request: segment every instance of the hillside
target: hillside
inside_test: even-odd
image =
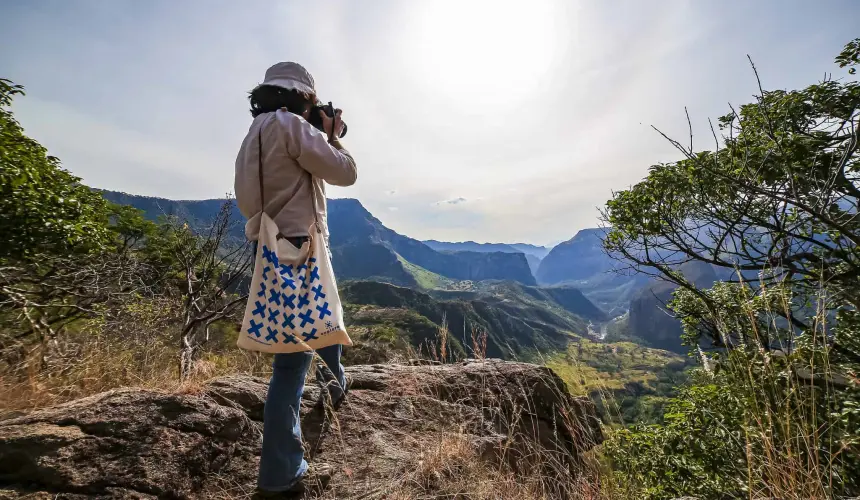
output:
[[[647,277],[617,272],[619,264],[605,253],[602,246],[602,239],[606,232],[605,228],[582,229],[571,239],[552,248],[542,261],[535,275],[538,282],[543,285],[551,285],[562,284],[578,288],[593,302],[613,316],[623,314],[628,308],[632,295],[648,282]]]
[[[686,353],[689,348],[681,345],[681,338],[682,330],[680,322],[667,309],[665,305],[672,299],[672,294],[677,286],[666,281],[654,280],[645,287],[639,290],[632,298],[630,303],[629,326],[629,333],[634,337],[642,339],[651,346],[680,353]],[[711,265],[699,262],[690,262],[680,266],[680,272],[690,281],[699,288],[710,288],[719,278]]]
[[[605,314],[591,304],[575,289],[556,288],[542,289],[509,282],[498,283],[484,282],[473,291],[437,291],[427,293],[380,283],[354,282],[343,285],[347,322],[354,346],[345,350],[344,363],[349,364],[399,362],[417,355],[432,359],[455,360],[485,355],[475,349],[472,328],[488,332],[486,356],[532,361],[548,366],[561,377],[573,393],[590,396],[598,406],[601,417],[608,422],[627,423],[656,420],[663,403],[676,393],[674,387],[685,379],[686,360],[676,353],[642,346],[628,341],[605,343],[565,333],[570,326],[588,329],[584,321],[571,316],[593,314],[589,319],[604,320]],[[618,407],[606,407],[604,399],[611,393],[617,402]],[[443,356],[440,338],[441,331],[448,331]],[[528,344],[532,339],[536,340],[534,348]]]
[[[565,349],[570,341],[586,334],[588,321],[566,310],[559,305],[538,301],[511,291],[506,294],[486,294],[474,292],[436,292],[432,294],[384,283],[365,281],[343,283],[341,291],[343,300],[349,304],[347,311],[348,326],[385,326],[394,329],[389,339],[394,344],[398,337],[405,337],[411,346],[417,348],[436,342],[438,327],[445,323],[450,333],[450,352],[473,356],[472,333],[487,332],[486,356],[505,359],[526,358],[539,351],[552,352]]]
[[[580,230],[573,238],[554,247],[541,262],[537,275],[538,281],[543,284],[554,284],[569,281],[582,280],[594,277],[613,269],[613,261],[603,252],[601,240],[606,232],[602,229],[594,228]]]
[[[608,319],[606,313],[596,306],[576,288],[564,286],[546,287],[534,287],[508,281],[485,281],[472,284],[469,290],[452,291],[448,290],[437,290],[429,293],[442,298],[455,298],[468,299],[480,297],[488,297],[501,302],[509,302],[522,303],[550,310],[557,310],[576,315],[582,318],[599,322]]]

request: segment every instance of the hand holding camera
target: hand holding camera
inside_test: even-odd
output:
[[[333,107],[332,102],[325,105],[316,105],[311,108],[308,119],[309,123],[318,129],[326,133],[330,139],[344,137],[347,131],[347,127],[341,118],[342,110]]]

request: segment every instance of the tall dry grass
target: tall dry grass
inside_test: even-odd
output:
[[[815,311],[809,318],[807,331],[786,334],[787,328],[781,324],[781,318],[795,312],[790,289],[767,290],[763,284],[756,294],[749,286],[739,286],[742,319],[716,317],[718,327],[725,340],[739,331],[738,325],[731,323],[745,320],[746,333],[735,352],[723,357],[720,365],[739,400],[743,402],[742,421],[743,432],[736,445],[744,449],[745,467],[737,472],[744,472],[750,498],[773,497],[791,499],[831,498],[847,493],[858,494],[860,483],[860,427],[851,428],[859,422],[844,419],[845,402],[856,406],[860,401],[857,389],[857,373],[833,363],[831,357],[833,341],[832,327],[840,328],[830,310],[824,292],[815,299]],[[769,295],[776,300],[758,300]],[[773,350],[774,339],[780,339]]]
[[[109,390],[129,386],[168,391],[186,391],[215,376],[236,373],[244,373],[265,376],[271,372],[270,361],[262,355],[235,348],[236,328],[229,324],[218,325],[216,333],[200,352],[190,377],[181,381],[179,369],[179,354],[180,344],[176,302],[170,298],[131,300],[117,311],[104,313],[95,319],[79,322],[52,341],[30,347],[26,356],[15,364],[0,367],[0,417],[7,415],[64,402]]]
[[[852,326],[838,321],[823,296],[812,302],[817,306],[809,314],[806,330],[789,329],[784,317],[797,310],[797,301],[788,285],[771,284],[767,287],[723,283],[707,291],[719,306],[704,310],[704,303],[682,293],[676,299],[676,313],[704,315],[730,349],[704,356],[690,392],[683,392],[670,409],[673,418],[663,426],[636,428],[632,434],[620,433],[623,438],[614,451],[618,470],[615,475],[622,487],[639,491],[644,498],[668,494],[698,494],[707,498],[722,494],[737,498],[828,499],[860,494],[860,396],[856,367],[833,362],[834,331]],[[696,326],[694,316],[688,316],[687,331]],[[702,478],[699,485],[694,478],[678,479],[697,474]]]

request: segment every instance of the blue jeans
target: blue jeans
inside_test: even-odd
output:
[[[264,412],[263,440],[258,483],[260,489],[276,492],[290,489],[307,471],[308,465],[304,458],[299,414],[306,373],[313,358],[312,352],[300,352],[274,355],[273,372],[268,391]],[[344,396],[343,389],[347,386],[343,367],[340,363],[342,345],[334,345],[316,350],[330,371],[318,368],[317,375],[327,384],[332,401],[336,401]]]

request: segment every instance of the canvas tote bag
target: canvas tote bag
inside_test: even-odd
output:
[[[261,209],[256,259],[248,300],[237,346],[248,350],[272,353],[287,353],[314,350],[336,344],[353,345],[344,327],[342,307],[331,262],[317,214],[317,196],[313,184],[316,180],[311,176],[315,221],[309,230],[309,240],[299,248],[279,236],[279,229],[273,220]],[[265,206],[263,191],[262,147],[261,135],[258,139],[261,208]]]

